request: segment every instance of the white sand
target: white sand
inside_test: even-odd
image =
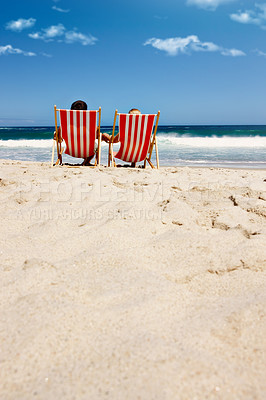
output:
[[[266,172],[261,170],[240,170],[168,168],[158,170],[107,169],[50,167],[46,164],[0,161],[0,188],[1,237],[0,246],[1,317],[0,334],[0,400],[49,399],[69,399],[162,400],[243,399],[266,399]]]

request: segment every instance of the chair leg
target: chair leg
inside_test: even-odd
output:
[[[108,167],[110,167],[111,157],[111,143],[109,143],[109,147],[108,158]]]
[[[58,158],[55,164],[56,165],[62,165],[62,152],[63,152],[62,148],[61,148],[58,153]]]
[[[95,156],[95,161],[94,166],[97,166],[99,162],[99,149],[97,149]]]
[[[116,166],[113,154],[113,148],[111,145],[111,166],[114,167]]]
[[[52,155],[51,166],[52,168],[54,163],[54,159],[55,145],[55,140],[53,140]]]
[[[62,162],[62,155],[64,151],[64,149],[61,144],[60,142],[60,156],[59,154],[60,165],[64,164]]]
[[[157,169],[159,169],[159,159],[158,148],[157,141],[157,137],[155,137],[155,144],[156,158]]]
[[[151,167],[152,168],[154,169],[155,168],[153,164],[152,163],[148,157],[147,160]]]

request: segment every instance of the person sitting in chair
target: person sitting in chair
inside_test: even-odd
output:
[[[71,110],[87,110],[87,103],[81,100],[78,100],[71,104]],[[94,155],[93,156],[87,157],[84,160],[82,164],[83,165],[85,166],[90,165],[91,160],[93,159]],[[107,133],[102,133],[101,137],[103,141],[109,143],[110,137]],[[97,144],[95,143],[94,151],[97,152]],[[97,131],[97,140],[98,138],[100,133],[101,132]]]
[[[129,110],[128,114],[136,114],[140,115],[141,113],[141,111],[135,108],[131,108],[133,109]],[[118,143],[119,141],[119,132],[115,137],[114,135],[113,143]],[[134,163],[133,161],[131,164],[131,168],[132,167],[134,168],[136,165],[135,161]],[[109,140],[110,142],[111,137],[111,135]]]
[[[141,114],[140,110],[139,110],[135,108],[131,108],[133,109],[129,110],[128,114],[139,114],[139,115]],[[119,132],[115,137],[114,135],[113,143],[118,143],[119,141]],[[110,138],[111,140],[111,135]]]

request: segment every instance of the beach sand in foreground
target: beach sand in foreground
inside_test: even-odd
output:
[[[0,245],[1,318],[0,335],[0,399],[133,399],[179,399],[266,399],[266,172],[262,170],[191,169],[170,167],[157,170],[59,167],[51,168],[47,164],[12,161],[0,161],[0,187],[1,238]]]

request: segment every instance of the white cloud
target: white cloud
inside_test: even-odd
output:
[[[73,43],[78,42],[85,46],[86,45],[93,45],[98,40],[91,35],[87,35],[79,32],[75,30],[67,31],[63,24],[57,24],[59,25],[54,25],[42,30],[41,32],[35,32],[28,35],[33,39],[40,39],[46,41],[51,41],[55,40],[62,41],[69,44]]]
[[[225,56],[230,56],[234,57],[243,56],[247,55],[242,51],[237,49],[225,49],[221,51],[221,54]]]
[[[80,42],[83,45],[93,45],[97,40],[98,39],[94,37],[90,35],[91,36],[86,35],[76,31],[69,31],[65,33],[65,42],[68,43]]]
[[[56,36],[61,36],[63,35],[65,31],[65,27],[61,24],[57,24],[59,25],[54,25],[49,27],[45,29],[44,28],[45,35],[48,39],[58,37]]]
[[[33,39],[42,39],[41,35],[39,34],[41,33],[36,33],[38,32],[29,34],[29,38],[30,37]]]
[[[225,56],[244,56],[245,54],[243,51],[235,49],[226,49],[211,42],[201,42],[196,35],[191,35],[184,38],[179,37],[163,39],[155,38],[151,38],[146,41],[143,45],[150,45],[155,48],[159,50],[165,51],[168,55],[173,56],[177,55],[181,53],[185,54],[189,54],[194,51],[199,52],[199,51],[206,52],[218,52]]]
[[[57,24],[59,25],[53,25],[45,29],[42,29],[42,31],[29,34],[29,38],[30,37],[33,39],[40,39],[45,41],[49,41],[53,40],[57,37],[64,35],[66,29],[65,28],[62,24]]]
[[[195,51],[202,51],[211,52],[215,52],[220,50],[219,46],[211,42],[200,42],[198,38],[196,36],[197,40],[193,43],[191,45],[191,49]]]
[[[254,13],[252,11],[248,11],[242,12],[239,11],[238,13],[232,14],[230,16],[231,19],[237,22],[245,24],[250,24],[248,23],[255,24],[259,24],[260,22],[260,20],[259,19],[254,17]]]
[[[63,13],[67,13],[71,10],[67,9],[63,9],[56,6],[53,6],[52,9],[59,12]]]
[[[195,5],[201,8],[212,10],[215,10],[218,6],[223,4],[228,3],[235,1],[236,0],[187,0],[187,4],[190,5]]]
[[[6,29],[19,32],[25,29],[31,28],[36,23],[36,19],[32,18],[26,19],[19,18],[21,19],[19,19],[15,21],[11,21],[6,24]]]
[[[151,45],[151,46],[160,50],[165,51],[170,55],[172,56],[176,55],[181,52],[181,53],[185,53],[187,51],[188,47],[191,43],[195,43],[197,40],[197,36],[192,35],[185,38],[181,38],[179,37],[164,39],[152,38],[147,40],[144,44],[145,45]]]
[[[248,10],[242,11],[240,10],[236,13],[230,14],[230,18],[235,21],[244,24],[253,24],[261,26],[263,28],[265,28],[266,24],[266,3],[255,3],[255,9],[253,10]]]
[[[266,57],[266,52],[264,52],[258,49],[255,49],[254,52],[259,56]]]
[[[41,55],[48,58],[50,58],[54,57],[50,54],[43,52],[39,54],[41,54]]]
[[[26,56],[36,56],[36,54],[32,52],[27,52],[17,48],[13,48],[12,45],[8,45],[4,46],[0,46],[0,56],[3,55],[14,54],[18,54]]]

